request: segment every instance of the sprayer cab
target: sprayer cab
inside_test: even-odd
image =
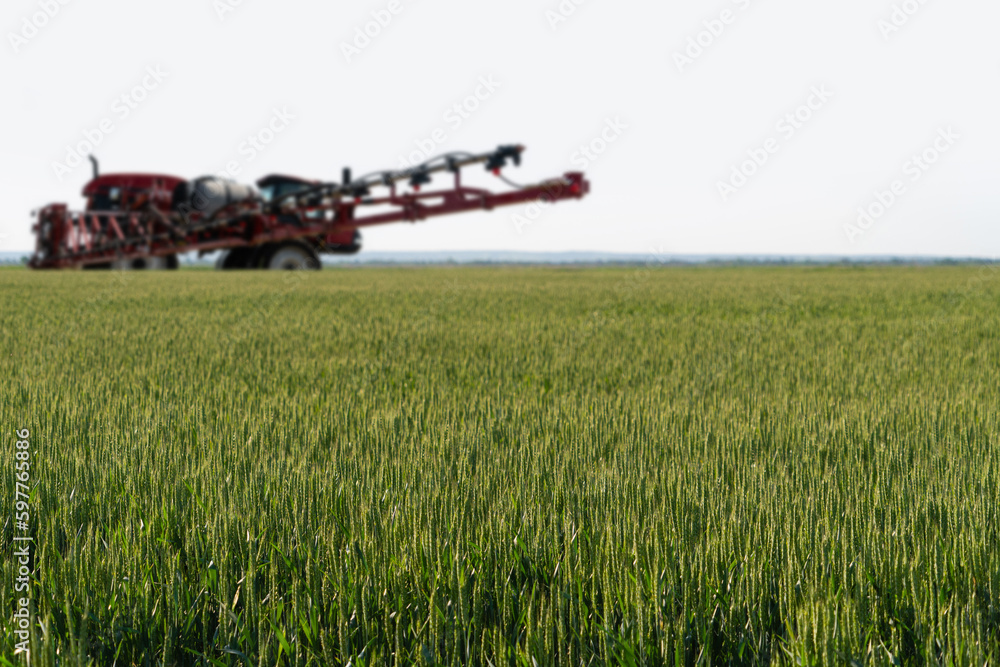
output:
[[[298,177],[280,174],[272,174],[261,179],[256,182],[257,187],[265,204],[275,201],[280,201],[293,194],[303,191],[321,184],[320,181],[304,179]]]

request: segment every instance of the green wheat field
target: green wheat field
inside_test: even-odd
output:
[[[0,665],[24,664],[15,654],[15,430],[30,429],[32,665],[494,665],[986,665],[1000,662],[1000,265],[918,267],[338,268],[315,273],[0,271],[0,424],[3,434],[0,606],[4,614]]]

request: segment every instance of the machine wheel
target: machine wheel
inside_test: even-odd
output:
[[[273,270],[319,270],[321,266],[318,255],[309,247],[300,243],[288,243],[275,246],[271,252],[265,257],[264,267]]]
[[[217,261],[216,266],[216,270],[234,270],[256,268],[253,263],[257,252],[257,248],[247,247],[238,247],[223,253]]]
[[[178,268],[178,260],[176,255],[138,258],[121,260],[116,260],[110,264],[110,268],[114,270],[169,270]]]

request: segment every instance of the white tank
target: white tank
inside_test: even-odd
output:
[[[196,179],[188,185],[189,200],[188,204],[192,211],[199,211],[207,218],[212,218],[222,209],[229,205],[259,200],[259,194],[254,188],[214,176],[207,176]]]

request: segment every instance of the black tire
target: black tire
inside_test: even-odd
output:
[[[239,247],[228,251],[224,252],[217,262],[216,269],[221,270],[236,270],[256,268],[253,262],[257,253],[257,249],[250,247]]]
[[[318,270],[322,267],[319,258],[315,251],[307,245],[296,242],[273,245],[269,252],[263,257],[262,267],[272,270]]]
[[[176,269],[178,264],[177,255],[170,255],[166,256],[159,256],[141,257],[132,259],[118,260],[111,263],[110,268],[117,270],[163,270]]]

